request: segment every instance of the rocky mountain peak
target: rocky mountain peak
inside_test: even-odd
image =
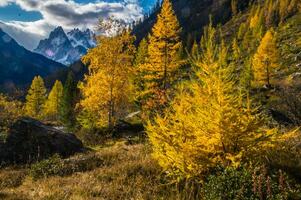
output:
[[[76,28],[70,31],[66,34],[62,27],[59,26],[52,31],[47,39],[41,40],[38,46],[34,51],[47,57],[51,59],[64,64],[69,65],[80,59],[86,53],[89,48],[93,48],[96,45],[95,34],[89,29],[82,31],[80,29]]]

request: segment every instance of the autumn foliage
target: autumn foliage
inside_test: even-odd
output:
[[[134,38],[129,32],[125,31],[114,37],[103,37],[99,39],[99,45],[95,48],[90,50],[87,55],[82,58],[83,62],[89,66],[89,73],[85,76],[85,80],[79,86],[83,98],[80,102],[83,114],[81,120],[87,125],[85,122],[87,118],[90,121],[88,126],[101,127],[106,126],[113,127],[116,122],[127,114],[128,110],[128,106],[131,99],[132,88],[131,83],[131,79],[133,72],[133,63],[135,48],[133,44]]]
[[[163,108],[170,99],[171,92],[175,81],[179,78],[179,68],[181,65],[181,59],[179,54],[182,44],[180,40],[181,28],[172,7],[170,0],[164,0],[161,11],[155,24],[148,38],[148,48],[146,62],[142,63],[138,66],[138,75],[143,77],[142,78],[143,87],[140,87],[137,95],[141,102],[143,112],[159,112]]]
[[[150,121],[147,127],[149,137],[153,145],[154,151],[153,155],[159,162],[162,167],[167,170],[173,169],[173,172],[185,177],[190,177],[202,175],[212,168],[219,165],[228,166],[238,166],[243,158],[245,152],[257,145],[255,141],[259,138],[265,136],[268,132],[264,129],[263,116],[259,111],[257,107],[253,105],[247,94],[239,91],[232,76],[232,70],[227,63],[227,50],[226,46],[215,44],[216,30],[210,25],[206,30],[202,39],[200,56],[200,60],[193,60],[195,67],[196,79],[180,87],[176,97],[163,117],[159,116],[152,122]]]
[[[228,25],[214,27],[213,22],[203,28],[200,38],[190,38],[190,45],[183,42],[183,32],[173,7],[171,0],[164,0],[149,35],[138,42],[128,28],[119,29],[113,36],[98,36],[98,44],[82,57],[82,62],[88,67],[88,71],[79,82],[71,71],[65,82],[56,81],[49,91],[45,88],[43,79],[39,76],[34,78],[28,92],[24,106],[18,101],[11,101],[7,97],[0,95],[0,132],[7,130],[1,127],[7,124],[6,118],[12,121],[23,115],[46,121],[55,122],[68,130],[103,139],[103,133],[118,134],[118,128],[135,124],[144,127],[144,131],[137,133],[151,148],[151,154],[172,183],[176,183],[177,189],[189,188],[191,192],[186,199],[199,199],[203,196],[209,199],[243,199],[244,195],[249,195],[250,199],[287,199],[290,188],[287,182],[285,188],[283,171],[276,172],[282,178],[277,182],[264,170],[268,168],[275,169],[287,169],[300,175],[300,131],[290,123],[291,116],[300,117],[298,111],[300,93],[294,94],[294,101],[287,95],[286,99],[278,95],[282,82],[294,88],[300,75],[298,67],[295,74],[290,73],[300,64],[291,65],[282,61],[289,57],[295,63],[299,62],[300,40],[291,42],[288,38],[297,32],[279,34],[281,26],[284,30],[291,30],[291,23],[282,27],[291,16],[298,12],[297,8],[300,3],[296,0],[274,0],[260,1],[250,4],[246,12],[239,8],[241,1],[233,0],[227,4],[232,11],[233,23],[230,30],[225,30]],[[286,115],[274,109],[273,105],[281,100],[286,102],[285,109],[292,114]],[[132,143],[130,136],[126,141]],[[138,167],[134,169],[140,172]]]

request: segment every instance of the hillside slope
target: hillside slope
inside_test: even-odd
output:
[[[29,51],[23,47],[19,45],[16,41],[7,34],[0,29],[0,87],[2,91],[11,91],[17,88],[24,88],[28,86],[31,82],[34,76],[39,75],[43,77],[47,76],[52,73],[56,72],[58,70],[65,68],[65,66],[54,61],[50,60],[43,56]]]
[[[214,24],[222,24],[226,23],[230,19],[232,15],[231,6],[231,0],[172,0],[174,10],[178,18],[183,29],[183,37],[186,41],[188,37],[192,37],[192,39],[199,38],[203,27],[209,23],[209,17],[211,14]],[[158,8],[148,17],[134,28],[133,32],[136,36],[139,41],[147,35],[156,21],[156,17],[160,9]],[[238,9],[243,10],[247,8],[250,0],[238,1]]]

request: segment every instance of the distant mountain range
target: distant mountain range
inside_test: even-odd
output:
[[[35,48],[36,48],[40,40],[42,40],[44,37],[41,35],[25,31],[20,28],[18,28],[6,23],[2,23],[0,20],[0,29],[11,36],[15,40],[22,46],[31,51]]]
[[[17,88],[26,88],[31,82],[34,76],[39,75],[45,77],[56,72],[66,68],[64,65],[49,59],[39,54],[30,51],[21,46],[9,35],[0,29],[0,91],[11,91]]]
[[[88,49],[96,46],[95,34],[89,29],[82,31],[78,29],[74,29],[66,34],[62,27],[58,27],[52,31],[47,39],[41,40],[38,47],[33,51],[42,55],[48,58],[66,65],[69,65],[79,60],[82,56],[86,54]]]

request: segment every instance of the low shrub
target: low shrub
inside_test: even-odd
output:
[[[62,175],[68,175],[77,172],[84,172],[92,170],[102,165],[103,164],[103,160],[96,155],[94,154],[89,154],[85,155],[80,155],[73,157],[69,159],[64,160],[64,174]]]
[[[12,100],[2,94],[0,94],[0,137],[5,137],[7,132],[9,128],[14,122],[16,119],[23,115],[24,112],[22,108],[22,103],[18,101]]]
[[[61,158],[60,158],[58,154],[55,154],[55,155],[49,158],[50,159],[43,160],[32,165],[31,166],[30,173],[31,177],[35,180],[41,178],[46,178],[53,175],[63,175],[63,171],[65,167],[63,162]]]
[[[245,169],[237,170],[233,168],[228,168],[224,170],[218,170],[217,173],[208,177],[205,183],[202,191],[204,198],[209,200],[236,199],[250,198],[253,197],[252,186],[252,175],[249,171]]]
[[[46,178],[50,176],[65,176],[70,175],[76,172],[83,172],[92,170],[100,166],[103,162],[100,158],[93,154],[81,155],[75,156],[71,158],[63,160],[57,154],[46,160],[41,161],[32,165],[30,169],[30,173],[31,177],[35,180],[42,178]]]
[[[217,171],[214,175],[211,175],[207,178],[202,190],[203,199],[208,200],[221,200],[225,199],[242,200],[251,200],[255,199],[264,200],[262,199],[271,200],[299,199],[298,194],[300,194],[296,184],[292,184],[292,180],[291,180],[281,171],[274,173],[268,173],[267,169],[264,167],[257,168],[254,170],[247,169],[242,167],[238,169],[233,168],[229,168]]]
[[[110,136],[111,136],[109,131],[105,129],[102,130],[98,129],[86,129],[82,128],[82,129],[76,132],[76,136],[82,141],[85,146],[97,146],[97,145],[105,143]]]

